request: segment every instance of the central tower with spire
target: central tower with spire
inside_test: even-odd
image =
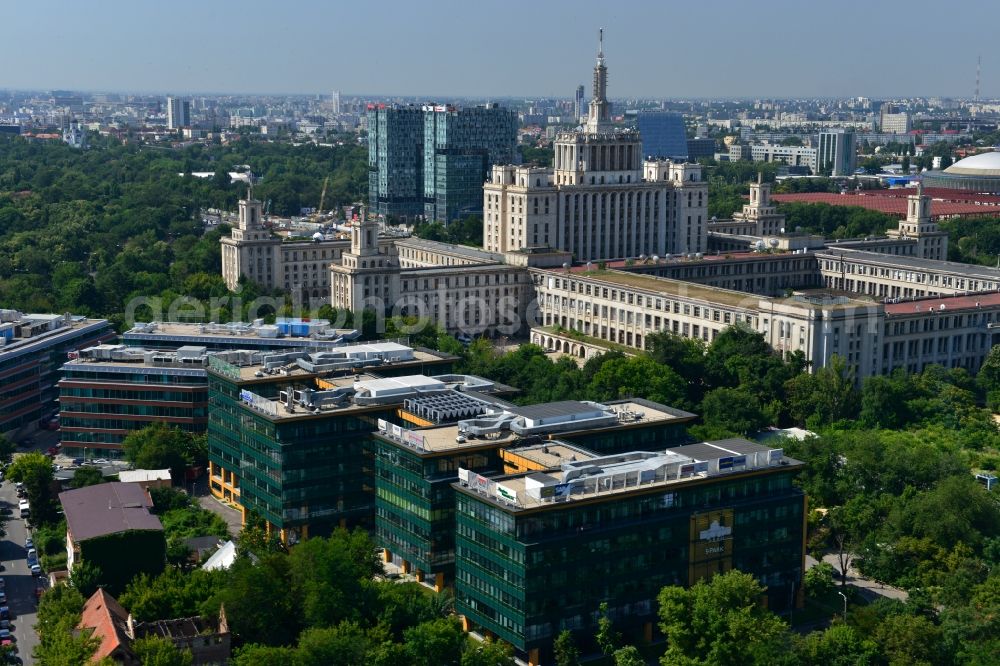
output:
[[[603,49],[603,29],[600,29],[597,59],[593,76],[593,96],[590,102],[588,118],[586,128],[589,133],[595,133],[607,131],[611,128],[610,104],[607,100],[607,69]]]
[[[642,153],[640,136],[634,129],[616,129],[611,122],[611,106],[607,98],[607,71],[603,48],[603,28],[599,32],[598,52],[593,78],[593,95],[589,105],[588,117],[584,126],[578,130],[558,133],[555,142],[555,181],[557,185],[608,184],[630,184],[642,182]]]
[[[593,94],[583,126],[557,133],[554,143],[554,156],[552,169],[527,165],[495,165],[484,187],[483,245],[488,251],[505,253],[533,247],[550,247],[571,253],[578,262],[624,259],[643,260],[674,254],[694,254],[705,251],[707,244],[707,184],[701,180],[701,165],[676,163],[666,160],[644,160],[640,133],[632,128],[614,126],[607,91],[607,78],[602,29],[599,33],[597,57],[593,75]]]

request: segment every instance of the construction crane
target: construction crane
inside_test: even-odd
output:
[[[329,178],[328,175],[324,180],[319,207],[316,212],[316,218],[318,219],[322,216],[325,200]]]

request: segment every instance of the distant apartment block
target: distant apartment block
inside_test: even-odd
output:
[[[819,173],[827,173],[833,176],[848,176],[853,175],[856,169],[856,147],[855,134],[850,131],[837,131],[821,132],[819,136],[817,162]]]
[[[911,119],[909,114],[890,105],[882,105],[879,121],[879,127],[881,132],[888,133],[905,134],[911,130]]]
[[[764,143],[749,146],[751,159],[756,162],[781,163],[791,166],[800,166],[808,168],[814,174],[818,173],[817,158],[818,152],[816,148],[804,146],[784,146],[777,144]],[[732,146],[729,153],[732,155]]]
[[[172,130],[180,129],[191,125],[190,101],[188,100],[175,97],[167,97],[167,112],[168,128]]]

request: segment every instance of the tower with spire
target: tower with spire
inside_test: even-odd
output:
[[[571,253],[577,262],[626,259],[645,261],[671,254],[698,254],[707,249],[707,184],[702,180],[701,165],[644,158],[640,133],[632,128],[614,126],[608,96],[603,30],[599,30],[597,57],[593,73],[593,93],[584,122],[578,129],[560,132],[555,136],[553,167],[547,168],[534,165],[494,165],[488,181],[483,185],[484,205],[483,229],[484,247],[491,252],[511,252],[531,248],[548,247]]]
[[[593,75],[593,96],[589,104],[589,112],[586,128],[589,133],[597,133],[607,131],[612,128],[610,104],[607,99],[607,69],[603,49],[603,27],[599,32],[598,53]]]
[[[556,185],[607,184],[624,184],[637,183],[642,180],[642,152],[640,135],[633,129],[619,129],[614,127],[611,120],[611,108],[607,98],[607,70],[603,48],[603,28],[599,32],[598,54],[593,77],[593,94],[589,106],[587,120],[581,130],[558,133],[554,143],[555,155],[555,181]]]
[[[924,193],[922,182],[918,182],[916,193],[907,196],[907,218],[898,222],[898,228],[887,232],[888,238],[901,239],[909,239],[915,241],[915,256],[927,259],[942,260],[947,259],[948,233],[941,230],[931,216],[931,198]]]

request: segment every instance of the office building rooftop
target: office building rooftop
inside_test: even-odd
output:
[[[265,380],[269,377],[302,377],[308,375],[324,376],[347,372],[357,372],[379,368],[412,366],[417,367],[424,363],[437,363],[454,358],[444,354],[422,349],[415,349],[395,341],[378,342],[336,346],[328,349],[307,351],[303,349],[258,351],[251,349],[239,349],[216,352],[210,355],[209,366],[218,373],[243,381]]]
[[[467,400],[456,400],[451,412],[443,411],[437,422],[448,424],[412,430],[398,430],[387,424],[380,424],[379,434],[389,439],[406,445],[421,453],[431,454],[484,447],[493,448],[519,443],[538,443],[543,438],[562,434],[616,430],[649,423],[692,420],[695,415],[650,401],[639,399],[616,401],[605,404],[586,401],[563,401],[526,406],[509,405],[491,396],[458,394]],[[418,409],[421,397],[408,400],[404,410],[431,421],[431,415]],[[472,414],[472,418],[461,419],[465,414]]]
[[[514,511],[538,508],[554,504],[628,493],[681,484],[700,479],[803,464],[785,456],[783,451],[740,439],[729,439],[683,446],[659,452],[640,451],[562,463],[556,471],[526,473],[489,479],[461,468],[456,488],[471,493]],[[671,501],[669,494],[664,496],[664,502]]]
[[[0,310],[0,360],[33,353],[46,346],[59,343],[63,338],[91,329],[95,331],[108,326],[107,320],[89,318],[67,314],[24,314],[15,310]]]
[[[151,350],[139,347],[133,347],[120,344],[103,344],[68,353],[69,361],[63,366],[63,370],[82,370],[99,368],[103,372],[112,372],[147,371],[151,368],[160,368],[166,370],[189,370],[198,375],[204,376],[208,361],[206,348],[198,346],[184,346],[173,351]]]
[[[261,318],[251,323],[242,322],[218,323],[158,322],[137,323],[122,335],[126,344],[139,344],[150,347],[173,348],[183,345],[201,345],[213,349],[222,347],[231,348],[264,349],[286,347],[309,349],[319,349],[340,346],[359,337],[360,332],[354,329],[335,329],[328,320],[319,319],[277,318],[274,324],[265,324]]]

